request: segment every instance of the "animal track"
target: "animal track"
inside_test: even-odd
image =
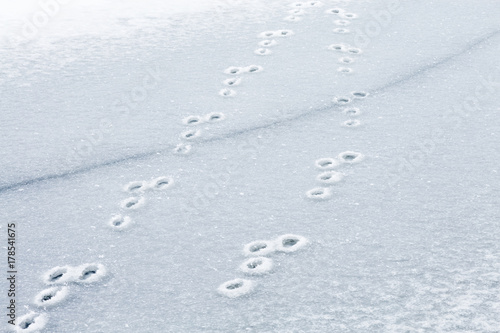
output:
[[[75,269],[79,272],[78,278],[77,276],[76,282],[83,283],[87,284],[97,282],[103,279],[104,276],[106,276],[106,271],[105,267],[101,264],[84,264]]]
[[[340,59],[339,57],[339,62],[347,64],[355,62],[353,61],[355,60],[349,57],[341,57]]]
[[[272,53],[272,51],[266,48],[259,48],[254,51],[255,54],[260,55],[268,55]]]
[[[277,245],[276,246],[277,251],[289,253],[297,251],[305,247],[309,242],[306,238],[298,235],[288,234],[287,234],[280,236],[276,241]]]
[[[364,159],[364,155],[363,155],[359,152],[347,151],[339,154],[338,158],[344,163],[346,163],[351,164],[360,162]]]
[[[246,256],[264,256],[269,254],[275,251],[275,247],[273,242],[272,241],[262,240],[257,240],[259,241],[254,241],[245,245],[243,251]]]
[[[346,45],[340,44],[332,44],[328,46],[328,49],[335,51],[343,52],[347,52],[348,47]]]
[[[143,181],[132,181],[124,186],[124,191],[131,193],[140,193],[144,192],[147,188],[147,183]]]
[[[262,275],[270,272],[273,267],[273,263],[272,259],[264,257],[257,257],[248,259],[241,264],[239,268],[243,272],[247,274],[254,275]]]
[[[129,216],[115,215],[110,219],[109,224],[113,229],[118,230],[123,230],[127,228],[132,224],[132,220]]]
[[[240,79],[242,78],[231,78],[224,80],[223,83],[224,84],[228,86],[236,86],[240,84],[242,80]]]
[[[72,272],[73,268],[70,266],[57,266],[51,269],[42,276],[42,280],[47,284],[64,284],[71,281],[73,278],[73,276]]]
[[[359,108],[350,107],[352,108],[348,108],[344,109],[343,113],[348,116],[352,117],[357,116],[358,116],[362,113],[361,112]]]
[[[291,15],[286,17],[285,16],[284,20],[290,22],[297,22],[302,20],[302,17],[301,16],[297,16]]]
[[[16,322],[16,330],[19,332],[35,332],[43,329],[48,321],[48,316],[45,314],[39,314],[32,311],[27,314],[18,318]]]
[[[362,53],[362,50],[358,48],[353,47],[349,47],[348,49],[347,47],[347,52],[353,54],[358,54]]]
[[[259,41],[259,46],[268,47],[269,47],[273,46],[277,44],[277,41],[273,40],[264,40],[260,42]]]
[[[212,123],[221,121],[225,119],[225,115],[223,113],[219,112],[214,112],[207,114],[205,117],[205,121]]]
[[[326,14],[330,14],[337,15],[345,12],[345,10],[341,8],[332,8],[325,11]]]
[[[335,97],[333,100],[334,103],[336,104],[343,105],[347,104],[351,102],[351,99],[347,97]]]
[[[197,125],[203,122],[201,117],[196,115],[192,115],[194,116],[189,116],[183,119],[182,122],[183,124],[193,126],[193,125]],[[233,79],[229,79],[225,81],[223,82],[225,82],[229,80],[235,80]]]
[[[347,19],[353,19],[358,18],[358,15],[353,13],[341,13],[340,16]]]
[[[164,176],[162,176],[152,180],[150,184],[150,188],[157,190],[164,190],[170,188],[174,183],[174,182],[173,178]]]
[[[335,20],[334,23],[335,25],[342,26],[347,26],[351,24],[351,22],[347,20]]]
[[[343,174],[339,172],[333,171],[329,171],[319,174],[316,178],[316,180],[324,184],[333,184],[339,182],[343,179]]]
[[[339,67],[338,70],[339,72],[348,74],[353,72],[352,68],[344,67]]]
[[[192,146],[188,144],[182,143],[181,143],[177,145],[173,150],[174,153],[180,155],[186,155],[190,153],[192,149]]]
[[[332,30],[334,31],[332,32],[339,34],[345,34],[350,33],[350,30],[345,28],[336,28]]]
[[[125,209],[137,209],[143,206],[145,202],[145,198],[143,197],[129,197],[121,202],[121,207]]]
[[[297,9],[293,9],[288,11],[289,14],[294,15],[304,15],[305,13],[306,12],[302,9],[298,8]]]
[[[69,292],[69,288],[64,286],[62,287],[53,287],[45,289],[35,296],[34,304],[38,306],[49,307],[57,304],[64,300],[67,296]]]
[[[219,91],[219,95],[223,96],[224,97],[231,97],[236,95],[236,91],[232,90],[233,89],[224,88]]]
[[[351,92],[351,94],[354,98],[358,99],[362,99],[366,98],[369,94],[369,93],[362,91],[354,91],[356,92]]]
[[[357,127],[361,124],[359,120],[355,119],[356,120],[349,120],[345,121],[342,125],[345,127]]]
[[[316,187],[318,188],[314,188],[306,192],[306,196],[311,199],[320,200],[322,200],[330,198],[332,195],[331,189],[322,187]]]
[[[219,286],[218,291],[222,295],[230,298],[234,298],[242,296],[247,294],[251,292],[254,288],[256,284],[254,281],[238,278],[236,279],[225,282]]]
[[[224,72],[224,73],[232,75],[237,75],[242,73],[243,71],[242,67],[230,66],[232,67],[228,67]]]
[[[255,73],[263,71],[263,67],[256,65],[252,65],[245,67],[243,70],[246,72],[251,73]]]
[[[332,169],[340,165],[340,163],[337,159],[329,158],[321,158],[315,161],[315,166],[319,169],[325,170]]]
[[[192,140],[200,136],[201,135],[201,131],[200,130],[196,130],[192,129],[194,130],[189,130],[185,131],[180,134],[181,139]]]
[[[261,38],[281,37],[286,37],[290,36],[294,34],[292,30],[277,30],[273,31],[267,31],[263,32],[258,36]]]

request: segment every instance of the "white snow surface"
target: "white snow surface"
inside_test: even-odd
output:
[[[22,7],[1,3],[0,78],[0,226],[2,247],[7,246],[7,222],[17,224],[18,316],[41,312],[44,332],[498,332],[500,325],[500,182],[499,178],[500,142],[500,2],[492,0],[466,1],[321,1],[322,5],[279,0],[247,2],[235,1],[177,3],[149,0],[143,1],[69,2],[28,40],[22,33],[23,20],[42,10],[36,1]],[[236,298],[225,297],[216,290],[225,282],[246,277],[237,267],[247,259],[242,248],[255,240],[270,240],[289,233],[307,238],[309,245],[294,253],[272,252],[273,271],[261,276],[252,276],[252,292]],[[43,276],[55,267],[80,267],[86,262],[106,269],[90,283],[71,285],[71,300],[42,311],[32,304],[34,297],[48,287]],[[323,158],[335,158],[344,152],[358,152],[364,157],[357,163],[342,163],[331,168],[344,176],[343,181],[324,185],[330,195],[322,200],[310,200],[305,193],[321,185],[315,179],[322,171],[314,163]],[[171,185],[161,191],[124,192],[124,187],[135,181],[147,181],[167,176]],[[111,217],[122,214],[134,222],[118,233],[109,226]],[[359,108],[359,126],[343,126],[351,117],[343,111],[349,107]],[[129,197],[145,203],[133,210],[119,207]],[[175,154],[175,147],[190,142],[189,154]],[[223,72],[232,66],[247,70],[236,76]],[[286,37],[260,35],[267,31],[287,31]],[[236,91],[229,99],[218,94],[223,88]],[[184,124],[190,115],[201,117],[198,124]],[[192,130],[200,135],[191,140],[179,138]],[[264,46],[273,52],[264,56],[253,53]],[[367,92],[366,98],[355,98],[352,92]],[[228,79],[240,78],[239,84],[229,87]],[[335,28],[349,29],[349,33],[334,33]],[[291,15],[300,16],[301,20],[284,20]],[[6,293],[2,291],[1,304],[6,304]],[[341,7],[340,15],[328,12]],[[346,56],[354,62],[338,62]],[[338,20],[351,22],[340,27]]]

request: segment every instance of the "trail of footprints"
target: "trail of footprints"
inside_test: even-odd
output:
[[[341,153],[335,158],[325,157],[327,158],[321,158],[315,161],[315,167],[321,171],[317,176],[316,181],[322,185],[311,189],[306,192],[307,197],[314,200],[324,200],[332,198],[332,186],[344,179],[344,173],[333,170],[343,164],[352,164],[361,162],[364,158],[364,155],[358,152],[346,151]]]
[[[250,257],[243,261],[237,269],[242,273],[251,276],[262,276],[271,273],[274,267],[274,260],[268,257],[276,252],[289,253],[295,252],[307,246],[309,242],[306,238],[298,235],[286,234],[276,238],[275,240],[259,240],[246,244],[243,249],[244,256]],[[220,294],[229,298],[235,298],[246,295],[252,292],[258,284],[255,280],[240,278],[236,278],[225,282],[220,285],[217,290]]]
[[[36,332],[44,328],[47,323],[49,318],[48,311],[65,301],[71,294],[72,290],[78,288],[75,286],[84,284],[88,285],[97,283],[103,280],[107,274],[106,269],[102,264],[96,263],[91,263],[78,266],[56,266],[45,273],[42,277],[43,282],[49,287],[39,292],[33,299],[33,303],[40,311],[30,311],[16,320],[15,330],[18,332]]]

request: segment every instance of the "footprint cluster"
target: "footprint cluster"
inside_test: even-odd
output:
[[[341,152],[336,158],[327,157],[319,159],[315,161],[315,166],[320,172],[316,177],[316,182],[322,185],[309,189],[306,193],[307,198],[315,200],[324,200],[332,198],[332,186],[336,184],[344,179],[344,174],[335,170],[340,166],[344,164],[353,164],[361,161],[365,158],[361,153],[350,151]]]
[[[230,66],[223,72],[228,75],[235,76],[231,78],[225,79],[222,83],[227,87],[220,90],[219,95],[223,97],[232,97],[237,94],[236,90],[232,89],[234,87],[241,84],[242,80],[241,75],[249,73],[257,73],[263,71],[263,67],[256,65],[251,65],[244,67]],[[260,48],[255,51],[256,54],[263,55],[267,55],[271,53],[270,49],[264,48]]]
[[[146,198],[145,194],[150,191],[161,191],[166,190],[173,186],[174,182],[173,177],[163,176],[147,181],[134,181],[130,182],[123,187],[123,191],[130,195],[119,203],[122,213],[116,214],[112,216],[107,225],[114,230],[121,231],[130,227],[133,222],[132,218],[127,214],[143,207],[146,202]]]
[[[30,311],[17,319],[15,328],[17,332],[36,332],[44,328],[47,323],[49,318],[48,314],[48,310],[60,304],[68,298],[71,291],[76,285],[97,283],[103,280],[107,274],[106,268],[102,264],[96,263],[90,263],[77,266],[56,266],[45,273],[42,277],[43,282],[49,287],[39,292],[33,299],[33,303],[40,311]]]
[[[309,242],[305,237],[292,234],[286,234],[280,236],[273,240],[259,240],[251,242],[245,245],[243,249],[243,254],[248,258],[239,265],[238,270],[242,273],[248,276],[260,276],[268,274],[273,271],[274,265],[274,260],[268,257],[276,252],[289,253],[295,252],[307,246]],[[236,298],[251,293],[257,285],[257,281],[243,278],[236,278],[225,282],[220,285],[217,290],[220,294],[229,298]]]
[[[348,96],[334,97],[333,101],[336,105],[347,106],[347,107],[343,109],[343,114],[349,118],[349,119],[343,122],[341,126],[348,127],[358,127],[361,123],[359,119],[357,119],[361,113],[360,109],[356,107],[349,106],[347,105],[357,100],[364,99],[370,94],[364,91],[354,91]]]
[[[225,115],[221,112],[212,112],[203,116],[193,115],[187,117],[182,120],[182,123],[187,126],[185,130],[180,133],[181,142],[173,149],[173,153],[177,155],[188,155],[192,150],[192,142],[194,141],[202,135],[202,131],[199,127],[199,125],[204,124],[210,124],[219,122],[225,120]],[[239,84],[236,79],[232,84]]]
[[[305,2],[295,2],[290,5],[293,9],[289,10],[288,13],[289,15],[284,18],[285,21],[292,22],[297,22],[302,20],[303,16],[307,12],[303,9],[310,8],[318,8],[323,6],[323,3],[319,1],[309,1]]]
[[[328,9],[324,12],[328,15],[335,15],[338,19],[334,20],[333,22],[335,26],[332,31],[333,33],[338,34],[350,34],[352,30],[348,27],[351,25],[353,19],[355,19],[359,16],[357,14],[348,12],[345,9],[336,7]],[[328,45],[328,49],[338,52],[346,53],[353,56],[361,53],[362,51],[358,48],[349,46],[348,44],[340,43],[335,44]],[[356,61],[354,58],[347,56],[342,56],[338,58],[340,65],[337,69],[339,73],[348,74],[353,73],[353,68],[349,66]]]
[[[270,48],[271,47],[276,45],[279,43],[273,38],[282,38],[291,36],[295,33],[292,30],[282,29],[283,30],[265,31],[259,34],[258,37],[262,39],[258,44],[259,47],[254,51],[254,53],[261,56],[265,56],[269,55],[273,53]],[[293,17],[296,19],[289,18],[289,20],[293,20],[297,21],[299,17],[298,15]]]

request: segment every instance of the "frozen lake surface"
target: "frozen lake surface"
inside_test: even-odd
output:
[[[0,25],[0,208],[2,249],[7,247],[7,223],[17,223],[17,313],[20,332],[500,332],[500,182],[499,178],[500,142],[500,4],[496,1],[455,2],[333,1],[236,1],[172,3],[150,0],[143,2],[70,2],[49,8],[45,24],[39,3],[6,7]]]

